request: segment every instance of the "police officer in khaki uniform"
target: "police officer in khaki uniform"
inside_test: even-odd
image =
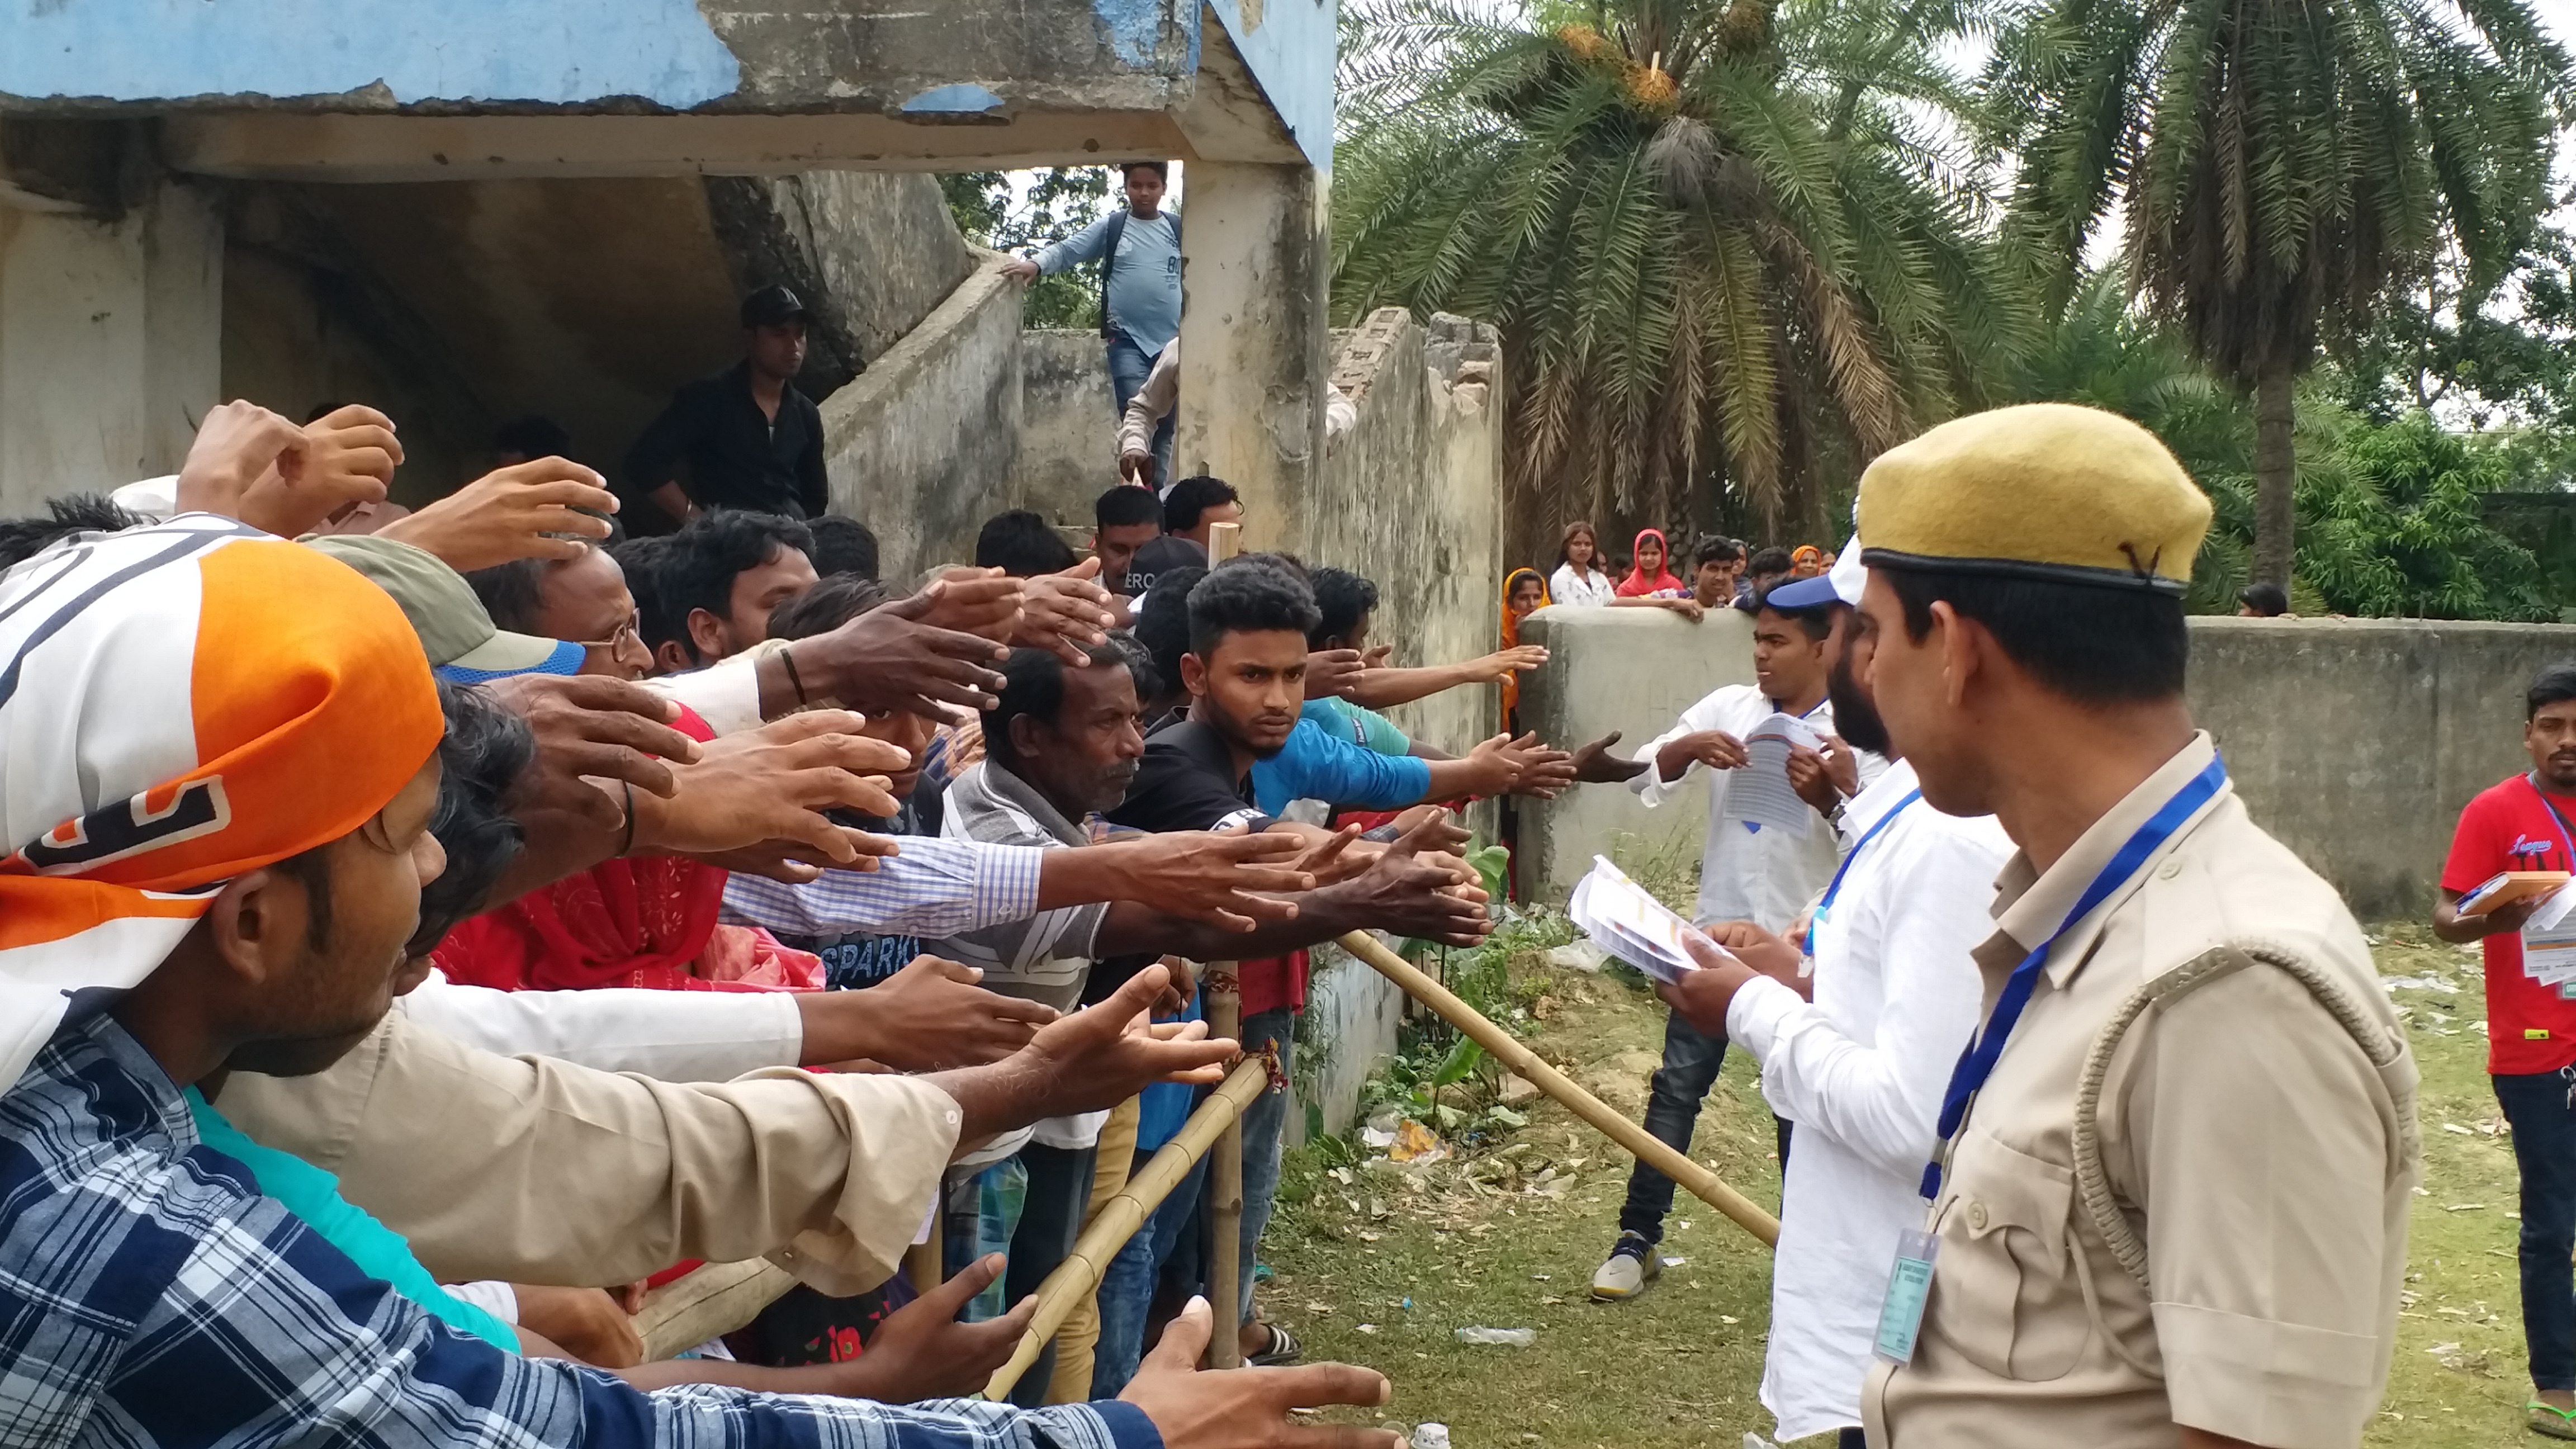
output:
[[[2385,1385],[2404,1264],[2406,1208],[2419,1171],[2414,1068],[2356,924],[2332,888],[2250,820],[2183,697],[2187,643],[2180,598],[2211,513],[2205,497],[2151,433],[2105,411],[2037,404],[1947,423],[1878,458],[1861,481],[1858,529],[1870,575],[1860,625],[1875,636],[1872,685],[1888,729],[1938,810],[1997,817],[2020,850],[1999,881],[1995,933],[1973,952],[1985,976],[1987,1017],[1943,1100],[1941,1159],[1926,1172],[1927,1230],[1901,1251],[1862,1405],[1869,1443],[1882,1449],[2087,1449],[2248,1443],[2290,1449],[2357,1445]]]

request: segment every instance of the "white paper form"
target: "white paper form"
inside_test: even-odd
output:
[[[1745,822],[1767,829],[1780,829],[1795,838],[1805,839],[1817,818],[1815,810],[1797,794],[1785,771],[1793,745],[1820,751],[1824,738],[1806,721],[1776,711],[1743,739],[1748,763],[1728,776],[1720,818]]]
[[[1622,960],[1653,978],[1670,982],[1699,967],[1683,943],[1682,932],[1691,929],[1685,920],[1665,906],[1604,857],[1596,856],[1594,868],[1573,888],[1567,915],[1580,930]]]
[[[2541,899],[2522,928],[2523,970],[2539,984],[2568,994],[2572,984],[2576,984],[2576,921],[2569,918],[2576,910],[2576,881]]]

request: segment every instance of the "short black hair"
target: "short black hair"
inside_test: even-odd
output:
[[[1102,529],[1150,523],[1161,526],[1165,510],[1153,490],[1122,483],[1105,491],[1095,502],[1095,526]]]
[[[1694,568],[1711,563],[1724,563],[1739,559],[1744,555],[1741,545],[1730,539],[1720,536],[1707,536],[1700,541],[1694,552],[1693,561]]]
[[[1135,606],[1133,632],[1139,643],[1144,646],[1157,678],[1157,692],[1173,687],[1181,679],[1180,660],[1190,649],[1190,622],[1189,597],[1197,584],[1208,576],[1210,570],[1200,565],[1183,565],[1157,574],[1151,587]]]
[[[539,633],[533,624],[542,606],[541,592],[546,560],[530,558],[514,560],[463,575],[496,627],[506,631],[530,634]]]
[[[1207,659],[1227,635],[1238,632],[1294,632],[1303,637],[1310,636],[1322,618],[1310,587],[1277,563],[1246,559],[1215,569],[1193,587],[1188,597],[1189,651]]]
[[[1347,639],[1379,605],[1379,591],[1373,581],[1341,568],[1327,567],[1314,570],[1310,577],[1311,590],[1319,613],[1318,623],[1309,631],[1310,648],[1322,648],[1326,639]]]
[[[1974,620],[1992,633],[2003,653],[2047,689],[2084,704],[2133,703],[2171,698],[2184,692],[2189,637],[2181,598],[2163,592],[1872,564],[1873,572],[1884,576],[1903,609],[1907,634],[1918,641],[1930,631],[1932,603],[1946,600],[1962,618]]]
[[[664,641],[686,638],[685,614],[675,621],[667,607],[667,592],[662,585],[663,570],[673,550],[675,534],[634,537],[607,550],[619,565],[637,607],[638,631],[648,648],[657,650]]]
[[[1161,178],[1168,181],[1168,163],[1161,160],[1133,160],[1122,163],[1120,168],[1122,180],[1133,171],[1140,168],[1151,169]]]
[[[1794,581],[1775,581],[1758,591],[1753,600],[1754,612],[1768,611],[1794,623],[1813,641],[1821,642],[1830,637],[1836,612],[1844,606],[1835,601],[1802,608],[1781,607],[1770,602],[1770,596]]]
[[[1775,546],[1759,550],[1751,555],[1747,568],[1748,575],[1757,577],[1777,573],[1789,573],[1794,571],[1794,561],[1788,550]]]
[[[2526,723],[2535,717],[2540,709],[2548,705],[2576,698],[2576,661],[2562,661],[2544,667],[2533,679],[2526,693]]]
[[[47,500],[48,517],[0,521],[0,569],[9,568],[64,538],[88,532],[116,532],[145,525],[152,520],[123,509],[105,494],[86,491]]]
[[[540,415],[529,414],[511,420],[497,428],[493,440],[493,452],[498,453],[516,453],[530,459],[554,456],[569,457],[572,444],[570,433],[559,424]]]
[[[457,923],[479,912],[524,845],[524,829],[506,808],[506,799],[535,756],[534,738],[526,721],[481,691],[441,682],[438,687],[447,728],[438,749],[443,775],[429,830],[448,857],[445,871],[421,890],[419,923],[405,953],[414,959],[428,954]]]
[[[660,606],[676,637],[694,658],[698,655],[685,621],[699,608],[721,616],[728,612],[734,583],[740,574],[763,565],[782,547],[810,556],[813,545],[811,532],[802,521],[784,516],[743,510],[721,509],[701,515],[674,535],[657,568]]]
[[[1020,763],[1010,726],[1015,719],[1029,715],[1052,725],[1060,719],[1065,690],[1066,662],[1051,649],[1015,647],[1001,668],[1005,680],[996,705],[985,717],[983,728],[987,755],[1009,768]],[[1109,634],[1103,641],[1085,649],[1085,667],[1126,666],[1134,680],[1140,701],[1154,696],[1156,683],[1140,642],[1124,631]]]
[[[1196,527],[1203,513],[1208,509],[1239,501],[1237,490],[1226,481],[1207,475],[1201,474],[1182,478],[1175,482],[1163,498],[1163,522],[1166,533],[1180,534]]]
[[[1031,510],[1009,510],[988,519],[979,531],[974,553],[974,565],[979,568],[1000,567],[1011,577],[1023,578],[1058,572],[1073,567],[1076,561],[1072,548],[1054,530],[1043,515]]]
[[[2254,582],[2239,591],[2238,598],[2240,605],[2252,608],[2260,617],[2277,617],[2287,613],[2289,606],[2286,594],[2280,585],[2268,582]]]
[[[879,541],[871,529],[859,520],[836,514],[824,514],[805,521],[814,541],[809,556],[818,573],[823,576],[850,575],[872,580],[880,577]]]
[[[887,602],[891,594],[880,582],[846,574],[827,575],[800,594],[775,608],[770,618],[769,633],[772,639],[792,641],[828,633]]]

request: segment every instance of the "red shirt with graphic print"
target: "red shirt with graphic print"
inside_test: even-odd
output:
[[[2576,821],[2576,799],[2554,795],[2546,801],[2528,775],[2517,775],[2483,791],[2463,810],[2440,882],[2443,889],[2464,894],[2498,873],[2510,870],[2555,870],[2576,872],[2576,840],[2571,840],[2565,821]],[[2576,1003],[2532,979],[2523,969],[2523,948],[2519,932],[2501,932],[2483,938],[2490,1073],[2500,1075],[2550,1074],[2576,1063]]]

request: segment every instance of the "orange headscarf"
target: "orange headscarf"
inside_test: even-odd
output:
[[[1538,583],[1540,590],[1540,607],[1547,607],[1551,601],[1544,576],[1533,568],[1515,568],[1506,578],[1502,591],[1501,614],[1501,633],[1502,647],[1509,649],[1519,644],[1519,617],[1513,611],[1509,603],[1519,578],[1527,577]],[[1514,670],[1506,673],[1500,684],[1503,717],[1507,730],[1517,703],[1520,671]]]
[[[221,882],[346,836],[380,811],[432,756],[445,727],[426,657],[405,616],[385,592],[343,563],[221,517],[185,514],[164,524],[69,540],[0,575],[0,733],[12,746],[0,758],[0,856],[0,1091],[13,1082],[61,1022],[75,991],[130,989],[155,970],[209,907]]]
[[[1661,531],[1649,528],[1639,531],[1632,545],[1632,567],[1628,575],[1615,588],[1616,597],[1641,597],[1666,592],[1687,592],[1687,586],[1668,569],[1672,552]],[[1657,575],[1652,578],[1645,577],[1634,559],[1642,554],[1642,545],[1649,537],[1657,542],[1662,553]]]

